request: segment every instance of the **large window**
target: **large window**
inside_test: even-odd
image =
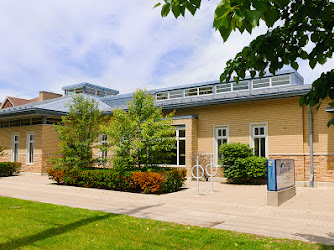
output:
[[[107,135],[103,134],[102,133],[99,137],[99,142],[101,147],[102,147],[99,152],[99,156],[100,164],[104,164],[107,161],[108,157],[108,152],[105,147],[107,146],[107,139],[108,139]]]
[[[252,146],[254,150],[254,154],[257,156],[268,157],[268,151],[267,132],[267,127],[268,127],[266,123],[262,124],[251,124],[250,128],[251,132],[251,148]]]
[[[227,143],[228,143],[229,135],[229,127],[228,125],[224,125],[222,126],[215,126],[214,129],[214,160],[216,164],[219,164],[219,160],[223,158],[222,154],[219,154],[219,147],[224,144]]]
[[[35,137],[34,133],[28,133],[27,136],[27,148],[26,157],[26,161],[28,164],[32,164],[34,161],[34,149],[35,141]]]
[[[175,126],[175,145],[176,143],[174,150],[172,150],[173,155],[167,160],[167,164],[174,165],[182,166],[185,165],[185,157],[186,147],[185,143],[186,141],[185,130],[185,126],[183,125],[178,125],[180,126]]]
[[[19,135],[17,134],[13,134],[12,137],[12,161],[14,162],[18,162],[19,148]]]
[[[185,131],[185,127],[184,126],[182,127],[178,127],[176,130],[177,150],[177,165],[185,165]]]

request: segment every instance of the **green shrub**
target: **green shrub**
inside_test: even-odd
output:
[[[15,162],[0,162],[0,177],[5,177],[10,176],[14,174],[18,174],[20,170],[21,166],[21,163]]]
[[[234,183],[247,183],[258,184],[262,183],[266,178],[267,174],[266,163],[266,158],[262,157],[254,156],[249,157],[236,159],[233,165],[226,167],[224,173],[225,177],[229,179]]]
[[[185,180],[186,170],[178,170],[170,168],[160,168],[156,171],[120,171],[116,169],[94,169],[86,170],[75,168],[77,169],[66,169],[52,168],[48,170],[49,178],[66,185],[95,188],[107,189],[132,192],[155,193],[164,193],[175,192],[181,188]]]
[[[227,143],[220,146],[219,151],[220,154],[223,154],[223,158],[220,163],[222,165],[226,165],[230,166],[233,165],[236,160],[236,159],[249,157],[253,155],[253,152],[249,145],[240,143]]]
[[[224,175],[230,182],[235,183],[250,183],[254,184],[263,183],[266,179],[267,174],[266,165],[266,158],[262,157],[254,156],[251,148],[247,144],[236,143],[224,144],[219,148],[219,152],[224,156],[220,163],[224,166]]]

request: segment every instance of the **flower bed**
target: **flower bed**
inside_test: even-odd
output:
[[[15,162],[0,162],[0,177],[4,177],[11,176],[11,175],[19,173],[19,171],[21,167],[21,163]]]
[[[157,171],[119,171],[112,169],[96,169],[82,170],[78,169],[64,170],[57,168],[52,168],[48,170],[49,178],[66,185],[71,185],[75,186],[97,188],[131,192],[154,193],[158,194],[178,191],[182,186],[185,180],[186,170],[180,170],[169,168],[160,169]]]

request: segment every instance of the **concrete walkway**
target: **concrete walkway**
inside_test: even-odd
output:
[[[196,197],[196,181],[186,181],[186,189],[175,193],[160,195],[152,195],[138,194],[105,190],[93,189],[56,185],[45,176],[31,175],[23,175],[13,177],[0,178],[0,196],[6,196],[16,198],[102,211],[119,214],[124,214],[140,218],[145,218],[191,225],[249,233],[280,238],[288,238],[334,245],[334,187],[318,187],[314,188],[298,187],[296,196],[279,207],[272,207],[266,206],[266,186],[229,185],[229,184],[214,183],[215,192],[210,194],[210,183],[200,182],[200,197]]]

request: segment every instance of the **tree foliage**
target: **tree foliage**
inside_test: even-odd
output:
[[[58,166],[68,168],[85,168],[90,167],[94,164],[92,149],[99,135],[99,125],[101,113],[98,108],[98,104],[96,100],[92,98],[80,94],[72,95],[72,101],[66,105],[69,107],[69,114],[65,116],[62,116],[62,120],[61,124],[55,126],[55,130],[58,132],[60,141],[60,149],[62,156],[61,158],[55,158],[54,161]]]
[[[165,163],[171,153],[170,152],[175,146],[175,138],[173,137],[175,130],[172,125],[171,114],[164,116],[161,108],[156,107],[154,97],[149,95],[145,90],[137,90],[133,96],[133,100],[128,103],[128,111],[118,109],[113,111],[113,115],[110,119],[110,123],[103,127],[103,131],[108,135],[108,144],[112,149],[114,153],[112,160],[115,167],[122,168],[153,167],[160,163]]]
[[[0,157],[5,155],[5,152],[4,152],[6,149],[6,147],[0,146]]]
[[[242,34],[245,30],[251,34],[253,30],[258,25],[262,19],[268,28],[266,33],[259,36],[255,39],[232,59],[227,62],[226,67],[220,77],[221,82],[225,81],[229,82],[232,76],[237,83],[240,78],[243,79],[248,72],[253,78],[257,73],[261,79],[268,69],[273,74],[285,65],[289,65],[296,70],[298,69],[300,60],[308,60],[309,66],[313,69],[318,64],[325,64],[328,58],[332,58],[334,45],[334,2],[327,0],[221,0],[217,6],[214,17],[213,25],[215,29],[219,31],[224,41],[226,42],[232,31],[239,30]],[[334,83],[327,80],[333,79],[334,75],[333,70],[324,74],[313,83],[312,90],[301,99],[300,104],[305,104],[313,106],[317,104],[321,104],[321,101],[327,97],[333,99]],[[200,7],[202,0],[165,0],[162,6],[161,15],[166,17],[171,11],[177,19],[180,15],[185,16],[185,12],[189,11],[193,16]],[[328,124],[334,124],[333,118]],[[329,105],[334,106],[333,101]],[[159,2],[156,6],[162,5]]]

